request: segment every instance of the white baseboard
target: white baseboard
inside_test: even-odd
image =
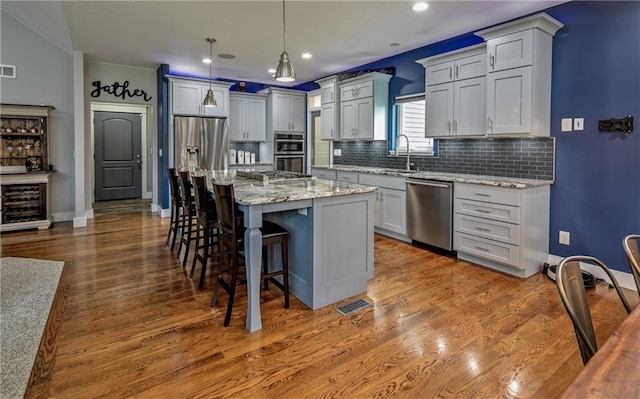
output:
[[[143,198],[148,199],[152,198],[152,192],[147,192],[143,194]]]
[[[612,273],[621,287],[635,291],[637,290],[633,276],[629,271],[629,273],[618,271],[619,270],[610,269]],[[592,274],[597,278],[602,279],[611,284],[611,281],[603,270],[598,266],[587,263],[581,262],[580,265],[582,270],[584,270]],[[549,255],[548,260],[549,264],[554,265],[559,264],[564,257],[553,255]]]
[[[151,207],[151,212],[154,213],[158,214],[163,218],[170,217],[171,215],[171,210],[169,209],[162,209],[160,205],[154,204],[152,202]]]

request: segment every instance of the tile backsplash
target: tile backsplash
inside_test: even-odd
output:
[[[256,162],[262,162],[258,159],[260,155],[260,142],[241,142],[229,141],[229,148],[232,149],[239,150],[256,154]]]
[[[411,155],[410,161],[422,171],[461,173],[547,180],[554,180],[555,142],[553,137],[537,137],[533,138],[477,138],[455,139],[439,139],[437,157]],[[334,156],[334,164],[395,168],[404,169],[407,155],[390,156],[387,141],[343,141],[334,143],[334,149],[341,148],[341,156]]]

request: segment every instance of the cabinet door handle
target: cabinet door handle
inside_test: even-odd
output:
[[[450,67],[449,70],[450,74],[449,72],[449,79],[452,80],[452,67]]]
[[[475,211],[479,213],[490,214],[491,212],[486,210],[480,209],[475,209]]]
[[[335,93],[331,92],[331,99],[333,102],[334,98],[334,94]]]
[[[493,122],[491,118],[492,117],[488,117],[488,127],[491,133],[492,131],[493,133]]]
[[[475,227],[475,229],[481,231],[486,232],[490,232],[491,230],[487,228],[477,227]]]
[[[455,71],[455,78],[458,79],[459,75],[459,68],[456,64]]]
[[[478,246],[474,246],[474,248],[475,248],[482,251],[486,252],[490,252],[491,251],[487,248]]]
[[[489,58],[489,63],[492,70],[495,69],[495,64],[494,66],[495,60],[494,55],[490,55]]]
[[[451,121],[448,121],[448,133],[451,133],[452,125]]]
[[[457,121],[454,120],[454,133],[457,133]]]

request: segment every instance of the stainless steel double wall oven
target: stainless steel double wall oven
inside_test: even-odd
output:
[[[286,133],[276,132],[274,135],[274,162],[275,170],[280,170],[303,173],[305,169],[305,148],[304,133]]]

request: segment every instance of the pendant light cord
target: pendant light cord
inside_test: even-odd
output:
[[[283,42],[283,48],[285,52],[286,50],[286,24],[285,5],[285,0],[283,0],[283,37],[284,35]]]
[[[208,40],[210,44],[210,55],[209,60],[210,58],[209,69],[209,73],[210,77],[209,82],[209,90],[211,90],[212,71],[212,49],[213,41],[210,39],[208,39]]]

